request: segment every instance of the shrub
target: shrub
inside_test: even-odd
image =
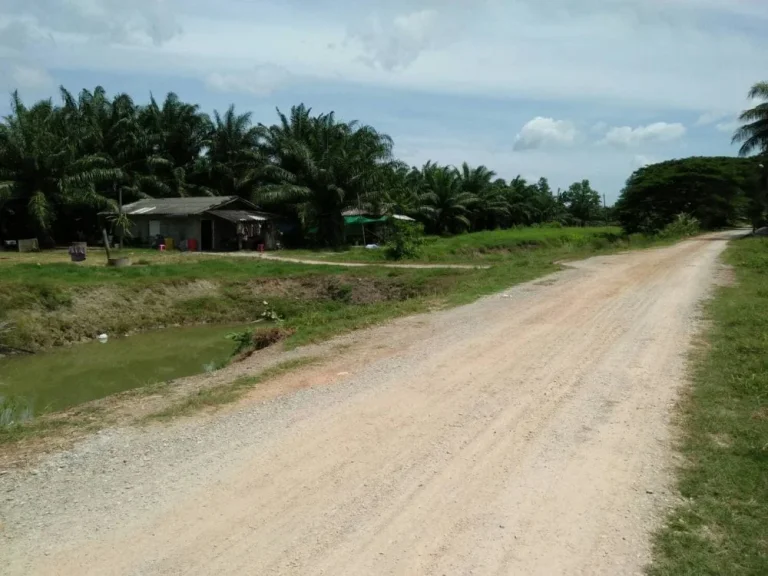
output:
[[[393,230],[387,248],[386,257],[393,260],[411,259],[416,258],[421,254],[421,249],[424,242],[423,225],[414,223],[394,220],[392,224]]]
[[[686,237],[695,235],[700,232],[700,224],[698,220],[689,214],[682,213],[677,215],[674,221],[664,227],[658,235],[662,238],[670,238],[670,239]]]
[[[234,356],[246,351],[250,349],[253,345],[254,332],[250,329],[246,329],[244,330],[230,333],[226,335],[226,338],[233,341],[236,346],[232,354]]]

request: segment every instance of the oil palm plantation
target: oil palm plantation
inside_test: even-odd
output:
[[[96,185],[106,177],[101,160],[93,155],[81,154],[78,148],[81,134],[73,127],[61,110],[54,106],[51,100],[41,101],[28,108],[23,103],[17,93],[13,93],[11,113],[0,126],[0,218],[4,229],[13,226],[35,230],[45,243],[52,243],[52,225],[64,207],[79,204],[88,205],[96,209],[105,205],[106,199],[97,192]]]
[[[152,149],[146,153],[154,157],[154,173],[157,177],[153,185],[161,184],[156,193],[165,196],[179,196],[208,195],[218,193],[205,178],[207,166],[204,161],[204,153],[209,146],[213,130],[213,124],[208,116],[200,111],[199,106],[181,101],[175,93],[171,92],[160,105],[152,96],[148,105],[138,110],[138,127]],[[161,157],[165,162],[158,161]]]
[[[429,218],[427,225],[429,231],[439,234],[446,234],[462,232],[469,228],[471,210],[477,199],[474,195],[463,190],[461,178],[455,168],[447,166],[442,167],[428,162],[422,169],[423,177],[423,199]]]
[[[238,114],[234,106],[230,106],[223,115],[215,111],[206,154],[202,164],[207,173],[208,187],[218,195],[237,195],[250,200],[257,185],[261,182],[266,162],[261,155],[259,146],[260,138],[260,130],[252,124],[251,113]]]
[[[501,219],[508,214],[507,204],[504,197],[504,187],[503,182],[494,181],[496,174],[483,165],[471,168],[465,161],[458,173],[462,190],[475,198],[469,218],[472,230],[492,229],[497,227]]]
[[[263,153],[270,163],[266,173],[272,183],[261,190],[258,198],[268,203],[290,204],[296,207],[307,227],[316,227],[320,242],[334,246],[344,243],[344,209],[377,200],[384,187],[386,170],[390,169],[392,140],[369,126],[360,125],[356,122],[339,122],[333,113],[311,117],[308,110],[302,107],[294,107],[289,118],[279,112],[280,124],[261,129]]]

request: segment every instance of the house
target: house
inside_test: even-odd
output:
[[[261,244],[268,250],[277,249],[279,234],[274,216],[262,211],[255,205],[237,196],[214,196],[210,197],[183,197],[158,199],[148,198],[123,206],[123,212],[132,222],[131,234],[132,240],[151,246],[158,237],[163,237],[165,245],[193,250],[212,251],[223,251],[245,249],[258,249]]]

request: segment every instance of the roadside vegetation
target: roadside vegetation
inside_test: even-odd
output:
[[[752,237],[732,242],[725,255],[726,262],[733,267],[734,285],[720,288],[706,310],[709,327],[703,341],[692,357],[693,389],[683,404],[683,435],[682,451],[685,461],[679,476],[679,489],[684,501],[673,510],[655,541],[655,561],[649,572],[655,576],[723,575],[740,576],[768,574],[768,289],[768,239]]]

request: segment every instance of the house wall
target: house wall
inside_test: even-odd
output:
[[[153,239],[150,236],[150,221],[160,221],[160,234],[167,238],[168,237],[173,238],[174,243],[174,247],[178,247],[181,241],[192,239],[196,239],[198,243],[198,250],[200,245],[201,235],[200,223],[201,219],[198,215],[180,218],[164,218],[160,217],[150,218],[145,217],[137,218],[132,218],[133,223],[132,232],[134,241],[138,241],[144,244],[150,244]]]

